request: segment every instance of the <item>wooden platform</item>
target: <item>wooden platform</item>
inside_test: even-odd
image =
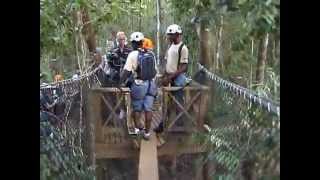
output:
[[[127,158],[139,156],[139,147],[140,141],[138,142],[129,136],[127,127],[134,127],[132,115],[130,90],[127,88],[122,88],[122,91],[116,88],[95,88],[89,93],[90,97],[87,106],[89,110],[88,117],[90,125],[93,129],[95,135],[89,135],[93,141],[91,149],[95,154],[95,159],[116,158]],[[192,143],[191,138],[192,132],[197,132],[203,124],[203,118],[206,111],[206,107],[208,98],[208,87],[202,86],[191,87],[187,86],[182,90],[185,91],[185,101],[183,105],[179,103],[173,94],[177,87],[165,87],[159,88],[159,97],[154,101],[151,129],[153,129],[159,125],[165,119],[165,124],[163,136],[161,136],[163,141],[158,141],[157,144],[162,146],[158,148],[157,156],[176,154],[205,152],[206,148]],[[125,110],[126,118],[122,119],[119,118],[119,109]],[[187,124],[183,126],[178,126],[177,121],[180,120]],[[183,111],[176,112],[178,106]]]
[[[128,128],[133,130],[134,126],[130,92],[129,88],[122,88],[121,90],[117,88],[93,88],[88,94],[88,103],[84,104],[88,112],[86,115],[86,143],[87,141],[86,152],[88,155],[88,163],[92,165],[97,165],[96,160],[100,162],[105,159],[115,159],[136,158],[140,157],[138,180],[159,180],[158,164],[157,160],[159,156],[171,156],[207,152],[209,148],[200,144],[196,144],[192,137],[193,132],[203,131],[202,130],[208,102],[208,87],[199,85],[183,87],[184,95],[184,102],[178,101],[175,94],[176,90],[181,89],[181,87],[162,87],[158,89],[159,95],[154,103],[151,127],[152,130],[159,125],[160,122],[164,121],[164,130],[161,136],[152,131],[152,135],[150,141],[142,140],[138,138],[134,138],[128,134]]]

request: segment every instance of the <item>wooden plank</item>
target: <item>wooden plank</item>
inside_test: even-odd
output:
[[[111,87],[107,87],[105,88],[92,88],[93,91],[104,92],[110,92],[125,93],[130,92],[130,89],[128,88],[123,88],[125,87],[119,88]],[[187,86],[182,89],[195,90],[208,90],[209,88],[209,87],[201,85],[197,86]],[[159,87],[158,90],[163,89],[166,91],[176,91],[182,88],[180,87],[171,86],[169,87]],[[121,90],[120,92],[120,89],[122,89]]]
[[[205,86],[187,86],[183,88],[185,92],[186,89],[187,90],[209,90],[209,87]],[[172,86],[170,87],[163,87],[162,86],[163,90],[168,91],[176,91],[182,89],[182,87],[178,87]]]
[[[138,179],[141,180],[159,180],[158,160],[157,151],[157,143],[155,134],[152,134],[150,140],[147,141],[143,140],[141,142],[140,149],[139,164],[139,168]]]
[[[101,101],[100,94],[92,91],[89,91],[88,94],[88,98],[86,106],[88,111],[87,116],[88,116],[87,119],[88,120],[94,124],[94,128],[95,140],[97,142],[102,142],[103,140],[102,126],[101,107],[100,105]]]
[[[135,125],[135,124],[132,117],[131,101],[131,98],[130,93],[127,93],[125,96],[126,101],[127,113],[127,131],[128,133],[130,128],[133,129],[134,129]]]
[[[106,88],[92,88],[92,91],[99,92],[112,92],[125,93],[130,92],[130,89],[128,88],[121,88],[121,92],[119,88],[112,87],[108,87]]]
[[[100,104],[96,104],[95,100],[98,98],[97,94],[90,91],[88,91],[87,87],[83,86],[84,93],[87,104],[85,106],[85,110],[87,111],[85,121],[85,152],[87,156],[87,164],[90,166],[95,167],[96,161],[95,146],[95,142],[96,124],[95,124],[97,119],[101,119],[96,116],[100,116],[96,112],[96,111],[95,107],[100,106]]]
[[[165,128],[167,126],[167,122],[168,106],[168,92],[164,91],[162,91],[162,96],[163,94],[162,101],[162,120],[164,123]]]

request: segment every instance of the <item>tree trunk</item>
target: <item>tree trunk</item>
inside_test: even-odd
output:
[[[82,32],[85,37],[86,41],[89,51],[90,52],[94,52],[96,48],[96,35],[91,23],[90,20],[89,14],[87,9],[85,8],[83,8],[81,12],[82,16],[82,20],[84,25],[83,30]]]
[[[141,8],[142,3],[141,0],[139,0],[139,8],[140,6],[139,13],[139,20],[138,18],[139,22],[139,31],[142,32],[142,23],[141,25],[142,21],[142,11],[141,13],[142,7]]]
[[[216,166],[214,162],[209,160],[207,160],[209,161],[205,163],[203,167],[203,180],[210,180],[213,178],[210,176],[216,172]]]
[[[162,43],[160,43],[161,25],[160,27],[161,23],[161,10],[160,12],[161,6],[161,0],[156,0],[157,14],[157,29],[156,40],[157,52],[156,50],[157,54],[157,64],[160,69],[159,65],[160,66],[161,65],[160,62],[160,48]]]
[[[221,58],[222,47],[221,43],[222,45],[222,39],[223,23],[223,16],[221,16],[219,30],[217,36],[217,47],[216,51],[215,66],[215,70],[220,70],[222,72],[224,67],[223,66],[223,58]]]
[[[250,159],[246,159],[248,160],[243,160],[241,163],[241,175],[243,180],[255,180],[257,179],[256,176],[254,168],[254,160]]]
[[[256,76],[256,83],[259,84],[263,84],[264,80],[264,74],[266,62],[267,56],[267,50],[269,38],[269,34],[267,32],[261,41],[260,40],[259,48],[259,52],[257,65]]]
[[[205,21],[201,21],[200,28],[200,56],[199,63],[205,66],[206,67],[210,67],[210,63],[209,46],[209,29],[205,27],[207,26]]]

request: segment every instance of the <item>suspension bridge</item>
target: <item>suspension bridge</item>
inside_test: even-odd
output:
[[[102,70],[98,67],[91,71],[82,75],[77,79],[69,79],[55,83],[48,84],[40,87],[40,91],[47,93],[51,93],[57,89],[59,89],[63,92],[62,99],[65,100],[77,93],[81,92],[83,96],[84,100],[83,108],[85,113],[83,121],[85,134],[85,142],[87,149],[88,160],[96,169],[98,179],[102,179],[101,170],[102,165],[97,160],[117,158],[123,159],[130,158],[139,157],[138,180],[159,180],[158,157],[166,155],[194,154],[207,152],[208,148],[204,145],[200,143],[194,143],[192,140],[192,133],[198,132],[203,133],[207,133],[207,125],[203,122],[208,108],[209,87],[193,81],[190,85],[183,88],[185,101],[182,105],[175,97],[173,93],[182,87],[158,87],[159,94],[154,103],[153,114],[152,128],[157,127],[160,122],[164,122],[164,132],[157,134],[153,133],[149,141],[145,141],[138,138],[134,138],[128,134],[128,130],[134,127],[132,115],[130,89],[117,87],[102,87],[97,74]],[[255,104],[262,109],[276,116],[280,119],[280,104],[260,95],[253,91],[229,81],[223,79],[216,74],[211,72],[202,65],[198,63],[198,70],[224,90],[234,94],[239,97],[243,98],[249,102]],[[118,114],[120,108],[124,108],[125,118],[120,118]],[[179,113],[173,112],[174,107],[179,107],[183,110]],[[178,122],[182,119],[183,123]]]

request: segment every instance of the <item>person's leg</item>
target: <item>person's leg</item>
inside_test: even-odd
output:
[[[154,99],[154,97],[152,96],[146,96],[144,99],[143,108],[145,112],[145,119],[146,127],[146,131],[144,135],[144,137],[147,141],[148,140],[151,134],[150,128],[151,130],[152,114],[152,110]]]
[[[130,129],[135,132],[130,134],[136,134],[138,133],[138,129],[140,130],[142,130],[144,128],[140,120],[143,102],[142,100],[132,100],[133,116],[134,127]],[[136,130],[135,128],[136,128],[137,128]]]
[[[145,114],[145,121],[146,127],[145,125],[146,131],[146,133],[149,133],[150,131],[152,119],[152,111],[146,111]]]
[[[136,128],[140,129],[140,130],[144,128],[141,122],[140,123],[141,112],[137,111],[135,111],[134,114],[134,121]]]

